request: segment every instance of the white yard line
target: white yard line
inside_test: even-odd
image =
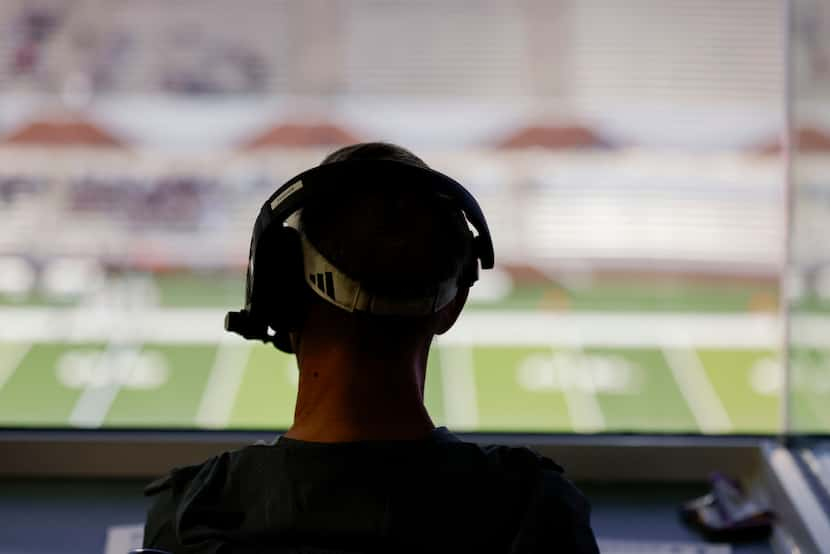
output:
[[[471,346],[446,346],[441,343],[439,354],[446,425],[451,428],[468,429],[472,430],[478,427],[479,420],[474,369],[473,353]]]
[[[573,431],[580,433],[601,432],[607,428],[604,416],[596,395],[593,391],[581,390],[577,387],[568,386],[563,388],[563,394],[569,414]],[[574,345],[574,349],[582,356],[586,355],[582,347],[583,343],[580,336],[572,331],[568,343]],[[551,348],[551,356],[559,349],[554,344]],[[574,368],[574,371],[579,371],[579,368]]]
[[[25,344],[7,345],[0,347],[0,389],[2,389],[22,362],[31,349],[33,345],[32,343],[23,343]]]
[[[591,346],[632,348],[660,346],[656,342],[657,336],[683,336],[696,346],[704,347],[749,348],[775,348],[779,336],[780,322],[775,315],[737,314],[706,314],[627,312],[594,312],[568,313],[495,311],[491,312],[472,312],[462,315],[458,323],[444,338],[446,344],[458,343],[515,346],[553,344],[578,348]],[[668,346],[685,346],[685,343],[674,344],[669,341]],[[830,345],[830,335],[823,339]],[[830,330],[830,317],[826,327]]]
[[[235,399],[242,383],[245,368],[249,359],[251,350],[250,344],[239,341],[223,340],[217,347],[214,363],[209,376],[195,420],[200,427],[211,428],[225,428],[229,423]]]
[[[701,431],[705,433],[727,433],[732,431],[734,427],[698,356],[692,347],[682,348],[668,347],[663,349],[663,354],[683,396],[687,403]]]
[[[570,417],[573,431],[579,433],[591,433],[604,431],[607,428],[604,416],[595,394],[571,388],[564,391],[564,397]]]
[[[69,418],[70,424],[80,427],[96,428],[102,426],[122,386],[122,382],[128,380],[138,365],[142,343],[146,341],[146,337],[138,331],[146,323],[147,306],[153,305],[152,285],[148,284],[149,278],[130,278],[117,283],[112,289],[114,293],[113,304],[104,308],[110,318],[107,325],[87,316],[83,308],[70,311],[74,314],[71,328],[67,330],[71,335],[89,339],[86,327],[91,323],[98,332],[105,334],[97,338],[107,343],[106,350],[100,358],[101,367],[97,371],[103,374],[116,372],[121,377],[111,379],[109,383],[102,386],[87,386],[77,401]],[[112,364],[121,364],[126,352],[129,356],[129,368],[115,368]]]
[[[102,425],[121,388],[121,384],[114,378],[110,383],[100,386],[87,386],[81,394],[70,415],[69,421],[72,426],[90,428],[97,428]],[[132,346],[126,346],[112,342],[102,354],[98,365],[104,367],[95,371],[102,373],[113,372],[112,368],[107,366],[116,362],[117,357],[120,362],[125,358],[124,353],[128,352],[132,355],[131,364],[124,373],[130,373],[135,370],[139,357],[139,350]]]
[[[577,332],[584,346],[622,347],[684,347],[772,349],[777,347],[780,325],[778,318],[770,314],[659,314],[643,312],[627,312],[556,313],[527,311],[471,311],[462,316],[456,326],[442,338],[441,343],[446,346],[484,344],[496,346],[536,346],[553,344],[578,347],[573,342],[573,332]],[[0,340],[12,342],[109,342],[113,326],[120,320],[129,319],[134,341],[164,344],[214,344],[224,337],[222,310],[206,308],[156,308],[133,310],[108,309],[105,313],[95,314],[72,308],[1,308],[0,313]],[[799,319],[802,337],[811,345],[822,347],[830,346],[830,317],[815,317]],[[660,343],[656,332],[670,337],[668,342]],[[685,342],[671,342],[672,336],[682,336]]]

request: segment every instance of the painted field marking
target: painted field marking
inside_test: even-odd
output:
[[[229,424],[235,400],[242,384],[245,369],[251,353],[251,345],[245,342],[227,339],[220,342],[217,347],[214,362],[195,419],[197,425],[207,428],[225,428]]]
[[[638,369],[618,355],[586,354],[570,350],[557,350],[552,356],[539,353],[526,356],[517,369],[517,378],[521,388],[534,392],[562,392],[568,389],[575,388],[595,393],[620,394],[637,394],[641,390],[642,378]]]
[[[73,408],[69,418],[70,424],[80,427],[96,428],[102,425],[124,383],[136,378],[133,372],[140,371],[141,345],[146,339],[141,329],[150,322],[145,321],[152,299],[152,285],[147,282],[152,280],[147,276],[133,278],[125,282],[120,282],[113,288],[111,301],[121,309],[115,309],[102,306],[101,310],[106,314],[109,325],[102,325],[98,318],[93,318],[83,309],[69,310],[71,324],[66,331],[73,337],[88,338],[87,327],[91,323],[94,329],[105,334],[99,339],[107,345],[94,371],[97,375],[109,373],[121,376],[100,384],[94,383],[86,387]],[[160,331],[170,331],[162,327]],[[58,328],[53,324],[52,329]]]
[[[678,347],[775,349],[780,335],[780,322],[774,314],[676,314],[637,312],[558,313],[527,311],[471,311],[464,314],[449,332],[441,337],[441,345],[536,346],[550,344],[579,347],[640,347],[671,346]],[[112,327],[125,319],[130,319],[134,341],[164,344],[216,344],[225,334],[222,324],[224,311],[210,308],[173,308],[109,309],[91,312],[75,308],[5,308],[0,309],[0,341],[17,342],[108,342],[112,334]],[[815,317],[799,319],[799,334],[805,346],[830,347],[830,317]],[[669,339],[660,343],[657,329]],[[579,333],[580,343],[574,343],[573,332]],[[684,341],[672,342],[674,336],[682,336]]]
[[[604,431],[607,427],[605,418],[595,392],[596,388],[595,377],[590,371],[580,377],[590,380],[590,387],[564,387],[563,394],[573,430],[579,433],[590,433]],[[576,354],[584,359],[587,355],[582,346],[581,336],[572,329],[569,343],[576,346],[572,349]],[[559,348],[555,344],[551,348],[551,357],[555,356]],[[576,367],[572,371],[580,371],[580,368]]]
[[[478,405],[476,388],[474,363],[472,347],[465,345],[446,346],[441,343],[439,357],[442,380],[442,390],[444,401],[444,410],[447,426],[452,428],[469,429],[475,429],[479,423]]]
[[[673,347],[663,347],[662,352],[681,393],[686,401],[700,430],[705,433],[727,433],[735,430],[731,420],[710,380],[696,352],[692,347],[682,348]]]
[[[111,379],[100,384],[90,384],[85,387],[74,407],[69,417],[70,424],[77,427],[94,428],[100,427],[103,423],[122,386],[118,379]],[[110,343],[98,359],[97,365],[93,371],[97,374],[103,374],[115,372],[125,375],[128,380],[138,363],[140,354],[137,347],[114,343]],[[113,368],[112,364],[117,363],[119,367]]]
[[[605,312],[557,313],[537,311],[509,311],[465,313],[444,337],[445,344],[485,344],[495,346],[537,346],[541,344],[553,344],[578,348],[593,347],[616,348],[653,348],[660,345],[685,347],[689,343],[696,347],[721,348],[775,348],[780,335],[780,322],[776,316],[768,314],[731,314],[703,313],[693,314],[634,312]],[[811,336],[830,345],[830,332],[826,335],[816,332]],[[830,317],[825,328],[830,331]],[[666,336],[662,342],[657,339]],[[673,342],[679,336],[681,341]]]
[[[766,396],[774,396],[780,393],[782,385],[782,380],[783,368],[779,360],[766,356],[755,361],[751,367],[749,373],[749,381],[752,391],[759,395]]]
[[[33,346],[33,343],[23,343],[12,345],[3,345],[0,349],[0,389],[2,389],[20,365]]]
[[[166,358],[160,352],[131,349],[118,349],[113,352],[103,352],[98,349],[73,349],[61,354],[56,363],[55,370],[58,381],[64,386],[71,389],[81,389],[114,385],[133,390],[151,390],[159,388],[168,382],[169,370]]]

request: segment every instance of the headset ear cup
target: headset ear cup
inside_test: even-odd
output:
[[[475,282],[479,279],[479,275],[478,258],[473,257],[465,263],[459,282],[460,285],[468,287],[472,287]]]
[[[282,227],[275,230],[269,246],[270,256],[266,255],[264,283],[264,287],[268,292],[264,303],[266,318],[270,327],[279,335],[297,329],[301,322],[307,300],[305,287],[301,241],[299,233],[291,227]]]
[[[468,254],[463,266],[461,275],[460,284],[467,287],[472,287],[475,282],[479,279],[479,248],[478,237],[473,238],[471,235],[470,251]]]

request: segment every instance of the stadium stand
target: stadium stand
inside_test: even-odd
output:
[[[798,147],[799,155],[810,154],[830,154],[830,132],[824,129],[814,126],[800,126],[796,131],[793,138]],[[759,153],[767,155],[780,155],[782,151],[782,145],[779,138],[775,138],[767,141],[755,147]]]
[[[305,123],[281,123],[268,128],[243,143],[241,148],[245,150],[292,148],[319,148],[323,147],[330,148],[360,142],[360,138],[348,130],[332,123]]]
[[[635,151],[590,153],[570,150],[551,154],[532,150],[500,153],[485,150],[456,162],[450,153],[442,157],[459,171],[479,194],[489,214],[506,263],[552,267],[569,260],[632,268],[632,264],[656,269],[694,267],[700,270],[769,273],[778,261],[780,242],[780,190],[775,186],[776,162],[747,155],[674,156],[674,163]],[[33,169],[25,179],[44,182],[45,190],[36,197],[48,201],[67,232],[57,239],[74,244],[72,251],[80,254],[86,239],[85,255],[104,256],[113,251],[140,252],[149,232],[173,232],[183,251],[170,251],[164,256],[170,265],[195,254],[205,242],[237,245],[206,255],[214,267],[234,267],[240,256],[226,257],[228,252],[244,251],[249,219],[264,183],[250,191],[224,170],[225,161],[211,162],[156,159],[156,170],[143,173],[137,171],[129,154],[108,155],[89,150],[86,165],[73,167],[74,153],[49,152],[54,165],[47,171]],[[258,175],[273,186],[296,164],[292,150],[271,149],[265,158],[240,153],[234,158],[237,174]],[[3,207],[2,230],[36,224],[40,214],[30,195],[8,194]],[[6,253],[24,252],[38,236],[6,232]],[[5,187],[12,191],[14,175],[7,175]],[[57,166],[65,168],[63,174],[55,175]],[[210,226],[197,225],[202,220],[213,222]],[[299,145],[307,139],[299,133]],[[6,148],[7,157],[16,150]]]
[[[736,2],[724,7],[714,0],[690,3],[679,0],[664,1],[657,10],[649,1],[639,0],[622,7],[606,0],[572,3],[535,1],[519,4],[490,1],[475,4],[457,3],[434,11],[434,2],[305,2],[302,9],[287,1],[247,0],[234,5],[217,0],[206,3],[187,0],[170,5],[161,1],[129,2],[14,0],[3,3],[3,20],[9,23],[12,40],[5,43],[6,70],[0,77],[7,89],[61,91],[71,76],[83,74],[93,92],[112,93],[163,91],[173,94],[301,93],[522,98],[532,96],[564,98],[577,107],[614,99],[715,100],[770,101],[780,89],[782,76],[776,62],[779,4],[770,0],[759,3]],[[627,72],[601,70],[607,67],[628,67]],[[750,24],[755,33],[742,32]]]
[[[542,148],[554,150],[588,148],[603,148],[609,146],[607,142],[600,137],[598,133],[589,128],[581,126],[555,126],[531,125],[513,132],[498,142],[497,147],[506,149],[529,148]]]
[[[30,121],[21,127],[14,130],[3,139],[6,145],[35,145],[43,147],[54,146],[109,148],[121,148],[125,146],[123,141],[110,132],[77,114],[64,114],[59,116]]]

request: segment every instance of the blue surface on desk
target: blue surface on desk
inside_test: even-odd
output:
[[[140,523],[150,502],[142,496],[142,489],[146,482],[138,480],[109,480],[24,479],[20,480],[0,480],[0,554],[103,554],[108,526]],[[620,484],[581,484],[593,507],[592,522],[597,535],[609,539],[676,541],[696,541],[700,538],[681,523],[677,516],[677,508],[681,502],[705,492],[706,485],[666,483]],[[736,546],[735,552],[741,554],[767,553],[772,551],[766,543]]]

